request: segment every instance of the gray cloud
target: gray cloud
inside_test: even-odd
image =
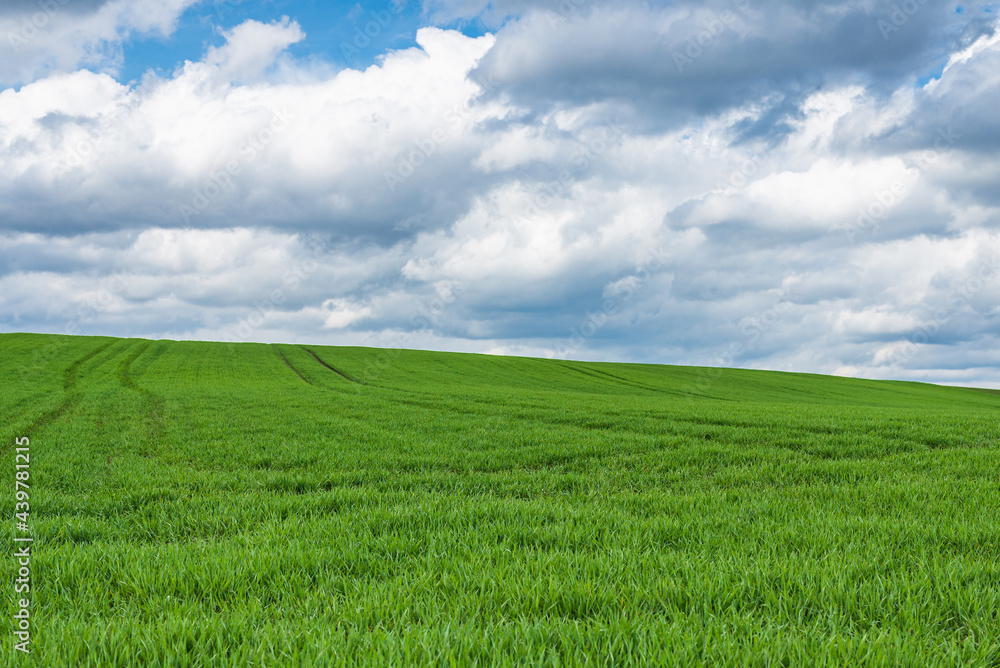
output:
[[[757,132],[782,132],[781,117],[790,114],[803,97],[824,86],[861,80],[875,91],[887,91],[930,70],[940,58],[982,35],[992,33],[995,14],[980,8],[957,14],[952,3],[927,1],[901,22],[890,3],[738,2],[690,3],[648,6],[635,3],[587,3],[564,17],[546,10],[528,12],[499,31],[496,47],[482,60],[475,74],[484,80],[495,81],[505,96],[533,108],[556,108],[611,101],[633,108],[642,125],[656,131],[743,104],[763,104],[779,117],[753,129]]]
[[[995,111],[999,46],[984,14],[955,14],[951,6],[927,2],[883,38],[878,22],[892,11],[890,3],[753,3],[725,23],[690,63],[673,60],[727,5],[630,6],[592,1],[556,19],[530,4],[436,2],[425,9],[449,20],[479,17],[503,27],[479,40],[431,27],[418,34],[419,48],[389,54],[374,68],[306,77],[279,54],[301,36],[295,23],[249,23],[201,61],[132,88],[93,72],[54,74],[0,93],[0,329],[35,331],[419,347],[549,356],[767,368],[1000,386],[996,345],[1000,281],[993,263],[1000,253]]]

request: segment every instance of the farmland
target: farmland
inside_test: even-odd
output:
[[[9,631],[0,645],[3,665],[73,666],[390,665],[1000,665],[1000,395],[980,390],[797,374],[297,345],[233,344],[0,334],[0,432],[4,449],[3,517],[14,517],[14,439],[31,437],[33,654],[15,656]],[[0,563],[11,620],[16,562],[7,551]],[[7,522],[6,544],[13,547],[14,525]]]

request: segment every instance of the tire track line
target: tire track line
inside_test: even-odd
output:
[[[79,397],[79,393],[76,390],[80,367],[118,342],[113,340],[101,345],[74,362],[63,373],[63,386],[64,400],[58,407],[43,414],[24,432],[26,436],[32,437],[37,429],[43,428],[56,420],[69,410]]]
[[[557,361],[561,367],[571,370],[589,377],[595,378],[606,382],[611,381],[615,384],[637,388],[655,392],[661,394],[675,395],[676,393],[663,388],[645,384],[640,381],[635,381],[617,376],[607,372],[596,369],[586,368],[579,368],[561,361]]]
[[[162,397],[147,389],[139,386],[136,382],[132,372],[132,364],[153,345],[154,341],[147,341],[138,345],[123,361],[119,367],[119,380],[125,388],[137,392],[143,399],[144,406],[142,411],[146,429],[151,442],[152,450],[156,450],[163,440],[164,434],[163,416],[165,412],[165,401]],[[162,354],[162,349],[154,358]]]
[[[337,374],[346,380],[353,383],[361,385],[365,384],[351,377],[339,370],[335,368],[320,358],[316,353],[309,349],[302,347],[307,352],[323,366]]]
[[[274,347],[274,349],[285,364],[297,374],[303,381],[312,386],[315,385],[303,375],[300,370],[293,365],[291,363],[280,349]]]

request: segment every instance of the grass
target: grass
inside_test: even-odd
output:
[[[31,523],[34,537],[31,656],[13,652],[12,634],[0,641],[1,665],[73,666],[604,665],[787,665],[1000,666],[1000,395],[968,389],[795,374],[311,346],[202,343],[0,334],[0,435],[4,450],[3,516],[13,517],[14,437],[31,437]],[[4,582],[13,583],[17,563],[8,552],[0,561]],[[13,614],[13,584],[6,584],[9,616]]]

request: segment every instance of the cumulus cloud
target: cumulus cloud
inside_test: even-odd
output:
[[[215,69],[214,74],[221,83],[241,83],[251,81],[258,77],[268,68],[275,64],[277,57],[291,45],[304,39],[305,35],[298,24],[285,17],[279,23],[267,24],[250,19],[229,31],[223,33],[226,43],[223,47],[210,47],[203,61],[207,67]]]
[[[20,89],[0,92],[0,126],[3,130],[0,225],[15,230],[56,229],[79,232],[127,227],[139,222],[164,226],[228,225],[234,219],[249,224],[284,225],[387,238],[443,223],[463,207],[476,184],[463,166],[481,145],[472,128],[482,120],[505,112],[497,105],[470,105],[480,88],[464,76],[493,41],[491,36],[474,39],[434,28],[421,29],[416,38],[421,47],[393,53],[365,72],[346,70],[318,83],[237,85],[231,79],[258,76],[285,46],[301,38],[301,30],[293,21],[265,24],[250,21],[226,34],[226,45],[211,49],[202,61],[185,63],[171,79],[148,79],[136,89],[123,86],[107,75],[84,71],[47,77]],[[426,187],[445,176],[451,181],[449,192]]]
[[[782,135],[796,116],[802,100],[819,88],[865,80],[874,91],[885,93],[933,68],[938,60],[993,32],[995,14],[989,6],[957,13],[953,4],[931,0],[901,18],[893,16],[893,7],[877,3],[753,2],[736,1],[660,3],[575,3],[568,1],[553,8],[545,6],[526,11],[499,31],[497,45],[477,66],[477,76],[494,82],[499,93],[535,109],[556,109],[587,104],[619,104],[636,110],[633,126],[653,131],[694,121],[698,117],[749,104],[764,106],[771,112],[742,128],[745,134]],[[879,23],[887,21],[893,29],[887,36]],[[468,3],[442,3],[455,9]]]
[[[417,47],[385,53],[366,70],[342,69],[320,76],[286,54],[305,34],[293,17],[271,22],[248,21],[222,34],[226,42],[167,75],[124,86],[110,74],[84,70],[44,73],[25,85],[0,92],[0,326],[8,329],[265,341],[305,341],[669,363],[712,364],[1000,385],[996,354],[1000,296],[1000,215],[995,111],[1000,89],[997,30],[978,10],[961,15],[930,0],[902,18],[870,3],[648,3],[489,3],[438,0],[424,5],[430,17],[483,19],[497,30],[477,38],[429,25],[416,33]],[[129,29],[170,30],[163,19]]]
[[[171,35],[180,15],[199,0],[17,0],[3,3],[0,20],[0,85],[20,84],[54,71],[67,71],[83,65],[114,72],[121,66],[123,56],[121,46],[123,41],[134,35]]]

